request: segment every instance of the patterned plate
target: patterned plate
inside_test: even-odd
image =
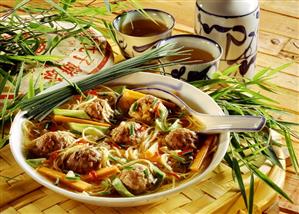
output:
[[[63,58],[56,62],[56,65],[46,65],[39,67],[31,68],[27,67],[27,74],[23,77],[20,89],[20,93],[27,93],[30,82],[35,84],[38,86],[48,87],[62,81],[63,77],[58,74],[58,72],[62,74],[68,79],[75,76],[86,75],[98,72],[102,69],[113,65],[113,53],[111,47],[103,35],[98,31],[92,28],[87,30],[96,44],[90,45],[78,37],[69,37],[61,42],[52,50],[50,55],[62,57]],[[36,52],[37,55],[41,55],[47,48],[47,43],[46,39],[41,39],[42,41]],[[57,22],[58,28],[73,28],[74,24],[67,22]],[[9,99],[13,99],[13,93],[2,93],[0,96],[0,102],[9,95]],[[48,38],[57,36],[55,34],[48,34]],[[10,88],[8,84],[6,88]]]

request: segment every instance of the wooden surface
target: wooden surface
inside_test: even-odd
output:
[[[233,203],[237,204],[232,209],[236,211],[242,208],[240,196],[232,184],[232,179],[229,175],[229,171],[224,166],[211,174],[206,181],[175,196],[159,204],[125,209],[113,209],[101,207],[96,207],[79,203],[68,199],[57,194],[39,185],[26,175],[16,164],[10,153],[9,148],[0,149],[0,175],[5,175],[14,179],[6,180],[2,176],[0,179],[0,200],[2,213],[38,213],[42,212],[47,213],[121,213],[194,213],[198,211],[201,213],[207,213],[211,211],[217,212],[217,204],[227,205],[227,209]],[[279,102],[281,107],[292,111],[294,114],[281,114],[276,116],[283,120],[299,122],[299,5],[299,1],[283,0],[266,0],[260,1],[261,11],[261,16],[259,36],[259,51],[257,61],[257,69],[263,67],[275,67],[291,61],[295,62],[276,76],[272,81],[279,85],[279,93],[270,96]],[[167,1],[157,0],[155,1],[142,1],[143,6],[157,8],[170,12],[176,18],[176,33],[193,33],[194,1],[189,0],[183,1]],[[291,167],[286,167],[286,179],[284,189],[290,196],[295,204],[288,203],[285,199],[279,199],[279,212],[277,207],[273,207],[269,212],[274,213],[299,213],[299,179]],[[262,210],[268,203],[257,205],[255,210],[257,213]],[[295,150],[299,155],[299,141],[294,141]],[[12,5],[14,1],[8,1],[0,0],[0,4]],[[266,187],[258,186],[259,191],[267,191]],[[272,175],[277,175],[277,170],[275,174],[272,171]]]

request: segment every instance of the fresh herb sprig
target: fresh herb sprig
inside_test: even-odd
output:
[[[186,51],[181,51],[180,52],[181,48],[175,48],[176,44],[175,43],[171,44],[170,43],[163,46],[147,51],[142,55],[129,59],[117,64],[113,65],[112,67],[101,70],[101,72],[91,75],[77,82],[67,86],[45,93],[36,96],[30,99],[22,101],[19,106],[22,110],[27,111],[27,116],[34,119],[41,120],[52,111],[53,108],[63,103],[67,100],[73,95],[79,92],[88,90],[106,82],[123,76],[141,71],[154,69],[163,66],[168,66],[177,63],[176,61],[171,62],[162,64],[147,64],[155,60],[157,60],[163,57],[170,56],[180,55],[186,53]]]
[[[269,160],[272,164],[282,168],[282,166],[274,150],[274,146],[283,146],[271,138],[270,130],[274,130],[283,136],[290,155],[291,162],[297,174],[299,166],[297,157],[291,141],[291,136],[298,138],[297,133],[291,129],[290,125],[299,125],[292,122],[286,122],[280,121],[272,117],[272,113],[280,112],[284,114],[286,110],[278,107],[278,103],[274,100],[256,91],[259,89],[274,93],[277,86],[270,83],[271,77],[291,64],[286,64],[274,69],[265,68],[256,73],[254,77],[250,79],[230,76],[238,70],[238,65],[229,68],[221,72],[217,72],[209,79],[192,82],[192,84],[210,95],[220,106],[226,114],[237,115],[257,115],[265,117],[267,121],[264,129],[259,132],[232,133],[230,148],[225,157],[226,163],[232,168],[233,174],[239,186],[244,201],[249,213],[252,213],[254,188],[254,180],[253,174],[262,180],[280,195],[291,201],[288,195],[265,174],[258,169],[261,163],[257,161],[258,158]],[[249,197],[247,197],[246,191],[242,176],[242,171],[244,171],[244,166],[251,174]]]

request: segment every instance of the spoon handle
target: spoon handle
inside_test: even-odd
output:
[[[203,130],[198,131],[200,132],[204,132],[208,133],[228,131],[235,132],[244,132],[257,131],[261,130],[264,126],[266,122],[265,118],[264,117],[254,116],[248,116],[230,115],[226,116],[212,115],[207,115],[199,113],[195,113],[194,116],[200,121],[204,124],[204,126]]]

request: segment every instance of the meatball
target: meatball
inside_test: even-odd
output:
[[[147,167],[141,164],[135,164],[131,166],[129,167],[131,168],[122,170],[122,171],[119,177],[122,182],[128,189],[128,190],[134,194],[140,194],[146,191],[150,186],[153,182],[153,180],[154,180],[152,175],[149,171]]]
[[[121,122],[119,126],[113,129],[111,132],[112,141],[117,144],[120,145],[125,145],[129,146],[132,145],[136,145],[139,141],[141,137],[142,133],[142,127],[139,123],[133,122],[123,122],[125,121]]]
[[[151,95],[147,95],[137,100],[136,102],[132,104],[129,111],[129,115],[133,118],[137,120],[148,124],[152,124],[155,120],[157,118],[166,118],[168,114],[167,108],[164,106],[160,99],[157,98]]]
[[[102,99],[98,98],[96,98],[91,101],[93,102],[88,102],[85,106],[85,112],[92,118],[100,120],[105,120],[103,121],[109,122],[109,119],[113,116],[114,112],[110,106],[107,100]]]
[[[58,159],[62,159],[58,161],[58,167],[62,170],[71,170],[77,173],[82,174],[86,174],[93,170],[97,170],[100,166],[101,158],[102,156],[100,152],[96,150],[96,148],[90,145],[76,145],[76,146],[68,148],[59,155]]]
[[[176,150],[177,149],[185,149],[196,148],[195,145],[195,144],[197,140],[197,136],[195,132],[191,130],[184,128],[177,128],[179,129],[172,130],[165,138],[166,144],[167,144],[169,148]]]
[[[34,145],[30,151],[34,157],[47,157],[51,154],[50,153],[58,150],[63,149],[71,145],[72,145],[75,140],[74,135],[71,133],[64,131],[58,131],[56,132],[48,132],[39,137],[33,141]]]

